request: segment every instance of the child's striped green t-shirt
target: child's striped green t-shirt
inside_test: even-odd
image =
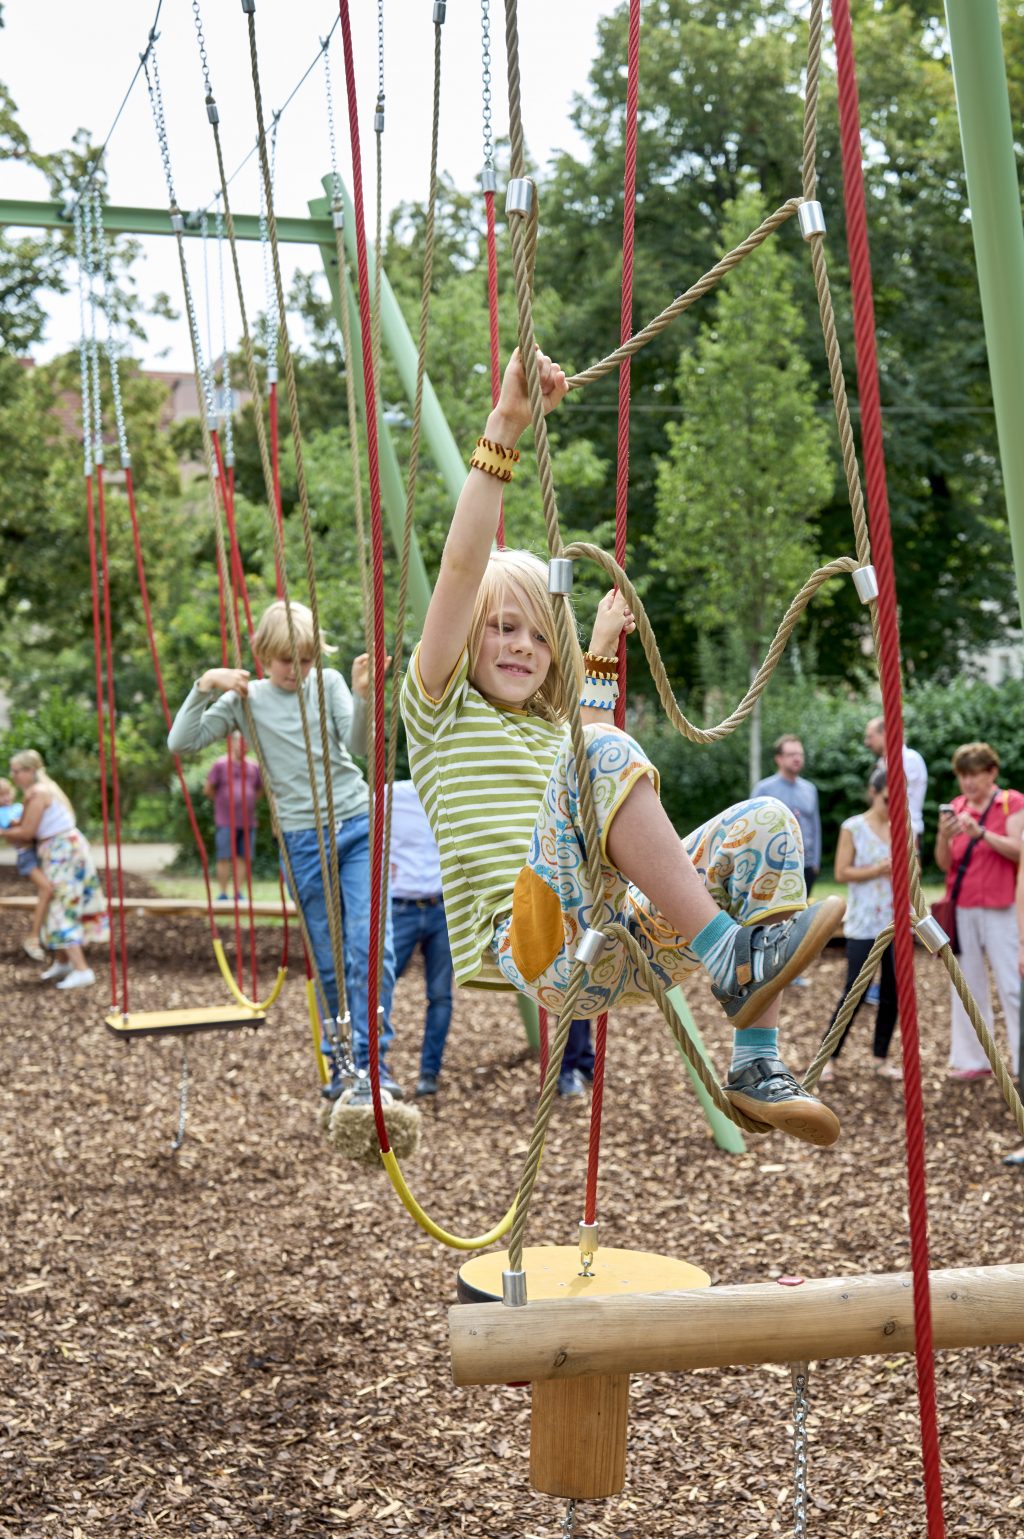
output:
[[[536,819],[566,728],[524,711],[495,707],[468,682],[468,655],[464,652],[440,700],[429,697],[419,675],[417,648],[402,684],[401,704],[407,735],[411,774],[440,851],[443,891],[456,982],[505,987],[505,980],[488,952],[495,922],[511,910],[514,883],[527,860]]]

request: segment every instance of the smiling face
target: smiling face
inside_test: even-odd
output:
[[[10,774],[13,781],[23,792],[29,787],[35,783],[36,771],[28,766],[17,767],[12,760],[10,768]]]
[[[293,693],[297,691],[300,680],[296,675],[291,657],[283,658],[275,657],[268,660],[267,667],[267,675],[274,687]],[[304,683],[312,666],[312,657],[302,656],[300,662],[301,682]]]
[[[542,686],[551,666],[552,654],[548,637],[537,625],[522,597],[514,587],[508,586],[503,598],[488,611],[471,669],[471,682],[487,699],[500,706],[524,708]]]

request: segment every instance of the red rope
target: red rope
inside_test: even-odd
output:
[[[117,868],[117,885],[120,908],[118,931],[118,946],[120,961],[122,1011],[127,1014],[129,1008],[124,880],[121,853],[121,811],[116,739],[116,716],[112,632],[112,614],[103,466],[99,463],[96,468],[97,499],[100,541],[100,570],[107,694],[107,721],[109,736],[109,755],[113,800],[113,815]],[[112,934],[110,947],[113,953],[114,943]]]
[[[93,478],[91,472],[86,478],[86,507],[92,601],[99,772],[104,853],[104,871],[108,921],[111,937],[114,933],[112,903],[112,876],[109,841],[109,815],[105,731],[103,642],[102,636],[94,509]],[[111,979],[111,1009],[118,1007],[117,969],[116,951],[112,941],[109,948]]]
[[[500,394],[501,380],[499,334],[498,285],[497,251],[495,221],[495,193],[489,190],[485,192],[485,201],[487,228],[487,265],[490,355],[492,407],[496,405]],[[496,539],[499,550],[505,547],[503,497],[499,507],[499,515]]]
[[[892,805],[906,807],[898,618],[883,443],[856,72],[848,0],[833,0],[832,13],[837,62],[844,186],[867,501],[873,558],[879,586],[878,604],[881,682],[886,733],[886,761]],[[892,884],[895,915],[894,948],[903,1053],[907,1165],[915,1321],[915,1347],[926,1507],[929,1539],[943,1539],[944,1526],[930,1299],[924,1120],[910,906],[909,862],[906,839],[898,836],[892,842]],[[904,820],[896,823],[899,836]]]
[[[620,313],[620,342],[625,342],[632,333],[633,288],[641,0],[630,0],[628,42],[623,226],[623,256]],[[627,550],[630,411],[630,362],[627,357],[620,365],[619,374],[615,541],[615,558],[620,567],[625,565]],[[584,1220],[589,1224],[596,1221],[598,1183],[608,1020],[607,1014],[601,1014],[597,1023]],[[626,634],[622,631],[618,643],[619,695],[615,705],[615,723],[620,730],[625,728],[626,684]]]
[[[385,740],[385,694],[384,563],[379,456],[372,348],[365,344],[362,349],[371,512],[371,538],[373,593],[373,653],[379,661],[374,680],[374,816],[372,822],[371,878],[371,914],[368,966],[368,1011],[369,1067],[375,1121],[381,1152],[388,1153],[390,1147],[380,1094],[377,1017],[380,946],[380,916],[383,886],[384,803],[386,783]],[[365,343],[371,334],[370,295],[354,65],[348,0],[338,0],[343,41],[353,170],[353,202],[356,220],[357,263],[361,333]]]

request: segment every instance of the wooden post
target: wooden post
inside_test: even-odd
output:
[[[520,1382],[769,1362],[782,1363],[914,1350],[912,1278],[909,1273],[807,1281],[794,1288],[770,1283],[669,1292],[537,1299],[516,1310],[492,1303],[455,1306],[449,1316],[454,1381],[459,1384]],[[931,1272],[931,1301],[936,1349],[1024,1342],[1024,1264]]]
[[[534,1489],[554,1496],[591,1501],[620,1493],[625,1483],[628,1414],[629,1374],[540,1381],[532,1386],[530,1481]]]

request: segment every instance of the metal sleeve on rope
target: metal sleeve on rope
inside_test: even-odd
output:
[[[569,595],[573,592],[574,566],[571,558],[556,557],[549,560],[548,567],[548,592],[553,595]]]
[[[524,1307],[528,1301],[525,1269],[511,1269],[502,1271],[502,1291],[503,1303],[509,1307]]]
[[[917,937],[929,952],[934,955],[941,951],[943,947],[949,944],[950,938],[946,933],[939,921],[932,915],[928,915],[916,921],[914,927]]]
[[[879,598],[879,586],[876,569],[873,564],[855,568],[852,574],[854,585],[858,595],[863,603],[869,603]]]
[[[509,180],[506,191],[506,204],[505,209],[506,215],[513,215],[527,216],[531,213],[533,202],[533,183],[527,178],[517,177]]]
[[[801,233],[804,240],[808,240],[822,236],[827,232],[822,205],[819,201],[811,199],[803,202],[798,206],[797,217]]]

